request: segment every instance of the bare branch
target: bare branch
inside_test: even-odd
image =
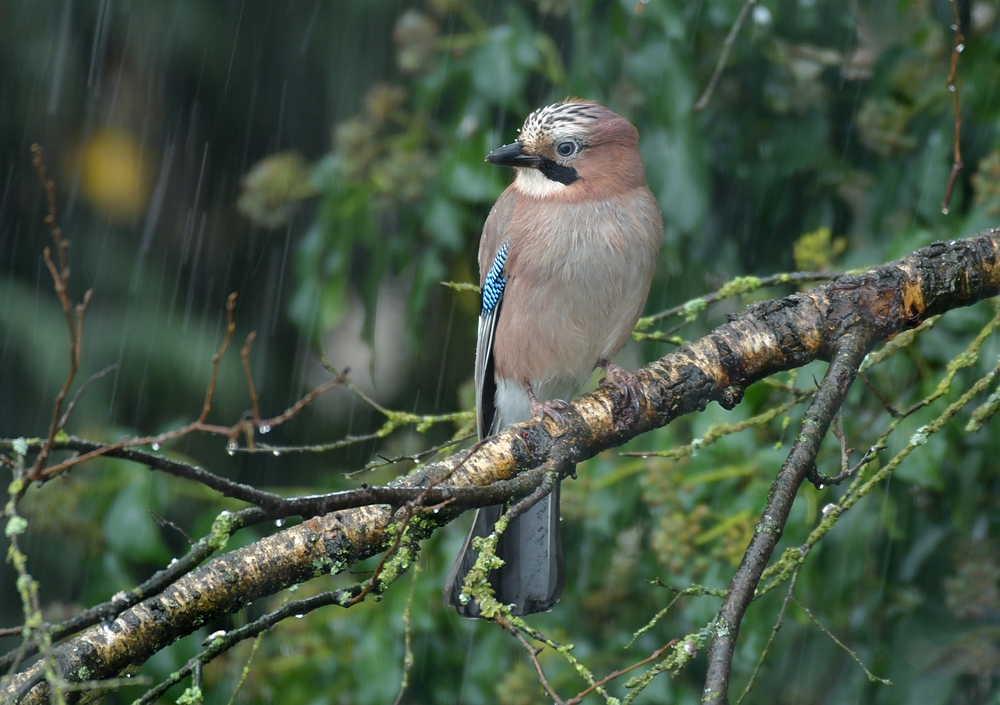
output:
[[[800,432],[781,470],[772,485],[766,506],[742,561],[730,584],[730,588],[715,620],[715,635],[708,653],[708,669],[701,702],[720,705],[728,702],[729,678],[733,652],[743,617],[773,551],[781,535],[799,487],[814,464],[822,441],[837,411],[845,399],[859,367],[870,346],[859,336],[849,336],[841,342],[802,422]]]
[[[893,685],[892,681],[888,679],[877,677],[869,670],[861,660],[857,653],[849,648],[824,626],[819,621],[808,608],[801,604],[798,599],[792,598],[795,603],[825,635],[829,637],[832,641],[849,655],[862,669],[870,682],[877,682],[886,685]]]
[[[202,410],[197,419],[198,423],[204,423],[210,411],[216,384],[219,365],[235,330],[234,312],[237,298],[236,292],[231,292],[227,298],[226,303],[226,322],[224,338],[219,350],[213,355],[211,374]]]
[[[91,289],[85,293],[82,302],[74,306],[67,291],[70,272],[68,264],[68,241],[64,240],[57,222],[54,181],[48,178],[41,146],[36,144],[31,147],[34,166],[46,193],[48,210],[44,219],[56,247],[59,261],[58,268],[53,261],[48,246],[43,251],[43,258],[53,280],[53,285],[65,317],[70,338],[69,354],[70,366],[66,379],[55,400],[52,418],[46,440],[27,475],[30,480],[41,479],[45,463],[50,455],[52,444],[66,417],[62,415],[62,407],[79,367],[83,317],[92,294]]]
[[[391,487],[416,489],[482,486],[533,472],[540,483],[546,462],[575,464],[714,401],[730,409],[740,401],[745,387],[777,372],[798,367],[816,359],[834,358],[805,418],[814,424],[802,429],[803,441],[796,443],[775,485],[774,494],[721,613],[710,654],[711,682],[720,686],[714,702],[725,702],[730,655],[743,611],[781,530],[781,521],[862,358],[877,343],[915,326],[929,317],[1000,293],[1000,230],[988,230],[968,239],[936,243],[900,259],[784,299],[754,304],[707,336],[672,352],[636,373],[644,394],[639,416],[626,428],[614,421],[618,392],[605,386],[577,400],[564,414],[564,425],[547,419],[512,425],[469,452],[458,453],[394,481]],[[339,511],[313,518],[214,559],[122,613],[107,625],[96,626],[52,649],[51,660],[64,675],[85,672],[93,679],[113,677],[125,667],[143,663],[158,650],[208,621],[241,609],[245,604],[316,576],[341,570],[394,546],[400,524],[411,507],[396,509],[382,504]],[[407,525],[409,540],[417,542],[461,513],[449,505],[437,511],[421,511],[421,521]],[[12,678],[0,693],[2,700],[43,667],[40,662]],[[27,694],[25,703],[47,702],[48,688],[42,683]],[[892,470],[887,465],[866,482],[876,481]]]
[[[565,705],[564,701],[557,695],[549,683],[537,658],[538,653],[541,651],[541,647],[537,648],[530,645],[525,638],[515,626],[502,620],[498,620],[518,641],[526,650],[539,678],[540,682],[550,699],[557,705]]]
[[[244,371],[249,395],[251,400],[252,420],[255,426],[261,427],[262,423],[260,416],[259,405],[249,361],[249,355],[252,344],[256,337],[256,331],[252,331],[248,335],[240,354],[241,361]],[[252,448],[252,439],[250,444]]]
[[[167,566],[133,589],[117,593],[110,601],[94,606],[63,622],[49,626],[51,638],[55,640],[66,638],[100,622],[106,622],[152,595],[158,594],[169,585],[198,566],[201,562],[224,546],[227,538],[240,529],[274,519],[274,517],[255,507],[235,512],[224,512],[213,526],[213,531],[194,544],[187,554],[173,561]],[[10,670],[18,659],[29,658],[39,651],[37,644],[31,643],[0,657],[0,671]],[[0,636],[15,636],[23,633],[23,626],[0,631]]]
[[[733,46],[737,35],[751,7],[755,4],[757,0],[745,0],[723,45],[720,56],[712,76],[704,92],[694,105],[694,110],[699,111],[707,107],[710,101]]]
[[[659,649],[655,651],[648,657],[623,669],[616,670],[579,693],[565,702],[565,705],[578,705],[584,697],[598,688],[603,686],[611,681],[636,669],[659,659],[680,641],[675,638]]]
[[[959,174],[963,167],[960,145],[961,127],[961,117],[959,93],[957,83],[957,72],[959,56],[964,49],[964,43],[965,39],[962,33],[960,17],[957,0],[950,0],[953,19],[952,29],[954,34],[950,68],[946,84],[953,97],[954,121],[953,148],[953,162],[942,201],[941,209],[944,214],[948,214],[953,190]]]
[[[90,376],[78,389],[59,422],[59,427],[64,428],[77,403],[82,396],[83,392],[93,383],[102,378],[111,372],[117,370],[120,364],[113,363],[100,371]]]
[[[678,315],[692,308],[710,304],[730,298],[735,295],[746,293],[757,289],[788,284],[800,284],[835,280],[845,275],[843,271],[822,271],[820,272],[796,272],[779,274],[766,277],[748,277],[737,279],[715,292],[667,309],[643,319],[653,322]]]

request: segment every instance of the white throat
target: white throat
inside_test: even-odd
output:
[[[542,199],[563,191],[569,186],[560,182],[549,179],[537,169],[522,167],[516,169],[516,176],[513,184],[516,190],[526,196]]]

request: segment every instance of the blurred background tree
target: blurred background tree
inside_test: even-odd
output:
[[[997,223],[1000,205],[1000,33],[995,2],[958,2],[963,35],[958,75],[964,162],[947,215],[940,207],[952,162],[953,105],[947,82],[953,39],[952,6],[946,0],[777,0],[753,3],[706,108],[696,111],[743,1],[540,0],[504,3],[469,0],[255,3],[232,0],[0,0],[0,436],[44,435],[67,365],[65,325],[39,254],[47,243],[43,193],[31,167],[29,145],[45,144],[73,269],[72,295],[95,289],[84,327],[81,380],[113,362],[118,369],[86,390],[68,428],[95,441],[160,432],[196,418],[225,320],[225,295],[239,291],[238,326],[259,331],[251,362],[266,416],[280,411],[325,377],[320,351],[381,403],[425,414],[469,407],[477,297],[439,284],[476,281],[475,253],[482,221],[510,175],[482,163],[487,151],[511,140],[527,112],[569,95],[598,100],[631,119],[640,130],[649,183],[665,214],[664,246],[650,313],[704,294],[738,275],[866,266]],[[1000,426],[995,419],[973,434],[960,418],[905,462],[881,491],[851,511],[810,557],[799,579],[797,597],[888,686],[872,683],[849,656],[792,606],[749,702],[1000,703]],[[612,451],[587,463],[563,491],[569,584],[558,609],[532,619],[600,673],[618,668],[707,622],[718,606],[715,597],[686,598],[626,652],[621,648],[672,596],[645,581],[725,588],[803,410],[796,407],[774,420],[674,458],[627,459]],[[197,537],[226,503],[207,490],[117,461],[103,459],[26,495],[22,508],[30,527],[23,546],[53,622],[134,585],[187,547],[185,535],[156,522],[162,516]],[[406,587],[400,583],[382,601],[285,622],[264,638],[239,696],[244,702],[383,703],[395,699],[402,676]],[[522,647],[490,625],[460,620],[440,603],[441,580],[465,533],[455,527],[431,538],[423,553],[410,624],[415,659],[405,702],[529,703],[544,697]],[[237,480],[291,494],[384,482],[406,469],[398,465],[344,478],[374,458],[412,453],[451,436],[452,427],[406,431],[325,454],[230,454],[218,438],[187,437],[167,450]],[[952,314],[868,376],[892,405],[903,409],[935,388],[946,366],[994,314],[983,304]],[[339,390],[272,434],[275,445],[320,443],[377,429],[382,417]],[[712,424],[740,422],[788,397],[786,389],[760,383],[732,413],[714,406],[633,443],[634,450],[667,450],[703,437]],[[882,403],[858,384],[843,423],[848,445],[865,449],[892,421]],[[776,618],[781,599],[776,593],[752,607],[738,645],[735,684],[745,682]],[[702,660],[676,677],[661,676],[639,701],[695,703],[700,698]],[[168,647],[145,667],[160,679],[196,651],[203,637],[273,607],[263,604]],[[206,670],[207,702],[228,702],[250,653],[247,643]],[[839,488],[802,490],[783,545],[799,544]],[[214,416],[230,424],[248,405],[240,367],[232,360],[222,368]],[[695,338],[747,302],[789,290],[754,293],[717,305],[683,331]],[[22,621],[11,567],[0,565],[0,627]],[[545,653],[541,659],[559,692],[576,692],[578,679],[564,661]],[[966,385],[994,365],[1000,346],[992,337],[958,380]],[[628,368],[670,350],[664,343],[643,343],[624,353]],[[817,364],[780,380],[804,389],[824,368]],[[831,438],[820,471],[836,474],[840,452]],[[894,451],[927,419],[903,422]],[[142,690],[126,689],[106,701],[127,702]],[[328,589],[338,578],[303,585],[301,591]]]

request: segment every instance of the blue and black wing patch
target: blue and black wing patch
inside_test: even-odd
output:
[[[496,383],[494,372],[493,348],[497,322],[507,282],[507,276],[504,269],[510,244],[508,239],[499,249],[481,286],[481,312],[479,320],[475,370],[477,423],[479,438],[484,438],[496,431],[493,427],[496,421],[495,405]]]
[[[492,312],[501,300],[506,284],[506,277],[504,271],[504,267],[509,247],[509,241],[505,241],[498,251],[486,276],[481,291],[481,298],[482,304],[481,315],[486,315]]]

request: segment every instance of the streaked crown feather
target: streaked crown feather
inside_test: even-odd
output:
[[[612,113],[594,102],[571,99],[564,102],[560,102],[537,109],[527,117],[519,133],[518,140],[530,150],[539,149],[551,141],[554,134],[583,137],[598,120]]]

